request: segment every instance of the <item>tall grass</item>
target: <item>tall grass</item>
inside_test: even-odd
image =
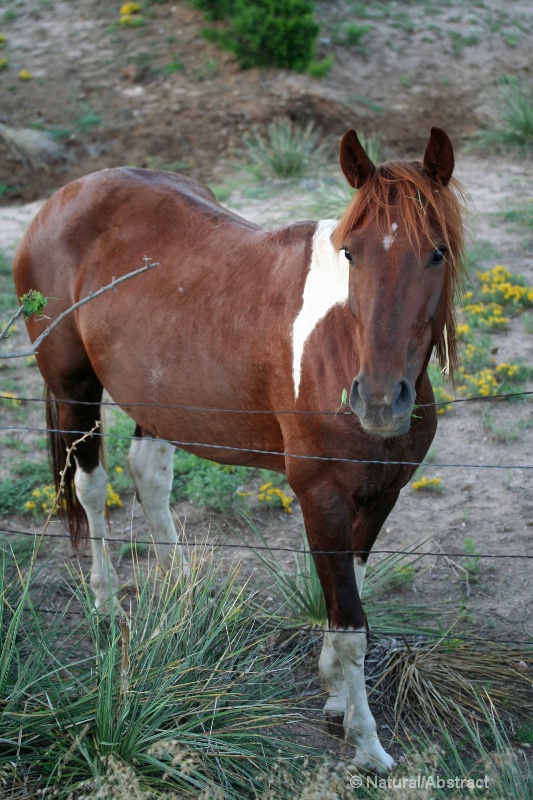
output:
[[[250,161],[252,166],[260,177],[289,178],[297,178],[302,177],[325,162],[329,151],[329,144],[316,129],[312,121],[303,127],[289,119],[279,119],[269,124],[266,137],[256,133],[245,138],[245,143]]]
[[[46,622],[33,606],[27,582],[21,580],[16,605],[3,595],[3,647],[0,673],[3,711],[0,756],[0,777],[9,775],[13,765],[33,792],[47,788],[58,800],[86,797],[206,797],[242,798],[255,796],[267,782],[273,759],[287,757],[287,769],[296,775],[304,750],[289,738],[290,727],[298,718],[288,698],[292,690],[291,657],[271,655],[266,627],[256,620],[256,608],[235,584],[236,570],[223,579],[210,557],[192,558],[190,574],[174,583],[153,576],[137,588],[129,618],[107,620],[93,613],[91,595],[82,575],[72,575],[76,602],[82,613],[69,622],[65,610]],[[20,583],[16,571],[9,576],[11,591]],[[6,558],[0,563],[5,573]]]
[[[485,133],[481,142],[490,145],[512,148],[526,154],[531,154],[533,147],[533,90],[524,80],[514,76],[507,76],[501,80],[497,97],[497,108],[498,122],[494,129]]]
[[[438,614],[449,610],[444,604],[423,607],[390,601],[390,591],[414,580],[415,563],[424,556],[411,557],[408,553],[388,554],[380,561],[369,565],[363,587],[362,598],[372,631],[375,635],[419,633],[427,629],[427,623],[434,622]],[[253,550],[255,555],[263,565],[272,582],[271,589],[279,596],[279,605],[274,614],[286,627],[317,626],[325,625],[327,621],[326,605],[314,562],[305,540],[300,551],[294,553],[294,571],[284,567],[252,521],[248,519],[248,524],[257,537],[259,547]],[[423,541],[412,544],[410,550],[418,551]]]

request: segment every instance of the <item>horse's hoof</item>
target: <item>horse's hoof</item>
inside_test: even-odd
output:
[[[379,741],[375,741],[365,747],[357,744],[356,754],[351,763],[355,767],[359,770],[368,770],[382,776],[386,775],[394,768],[395,764],[393,759],[382,747]]]
[[[328,734],[335,737],[340,738],[344,738],[344,728],[343,724],[344,714],[324,713],[325,720]]]
[[[328,698],[323,710],[323,713],[327,728],[329,734],[336,737],[343,738],[344,734],[345,697],[342,695],[333,695]]]

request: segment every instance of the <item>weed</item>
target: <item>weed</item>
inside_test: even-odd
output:
[[[437,415],[442,415],[448,412],[453,408],[449,401],[453,400],[453,396],[446,390],[441,370],[437,364],[432,363],[428,367],[428,375],[429,375],[433,390],[436,404],[437,404],[436,411]]]
[[[481,138],[481,142],[488,145],[512,148],[527,155],[533,145],[533,93],[525,81],[515,76],[506,76],[500,80],[499,90],[496,99],[499,123],[494,129],[485,133]]]
[[[528,198],[522,205],[513,207],[508,207],[502,212],[496,215],[500,219],[508,223],[513,231],[520,232],[533,233],[533,201]]]
[[[184,451],[178,450],[174,460],[174,472],[173,493],[176,498],[188,498],[192,502],[209,508],[218,513],[229,515],[235,515],[247,508],[247,497],[242,491],[242,487],[246,482],[250,473],[247,468],[221,465],[195,456]]]
[[[331,55],[319,61],[315,61],[311,62],[307,69],[307,72],[312,78],[319,79],[323,78],[328,75],[333,65],[334,60],[334,56]]]
[[[353,22],[349,22],[341,25],[333,31],[332,40],[337,44],[355,47],[359,46],[364,38],[371,29],[371,25]]]
[[[505,444],[509,444],[519,440],[523,436],[524,430],[523,426],[520,422],[510,425],[508,421],[504,421],[500,422],[494,415],[488,412],[484,412],[482,420],[484,430],[488,433],[497,441]]]
[[[280,119],[269,124],[266,138],[256,134],[245,138],[245,142],[251,162],[261,177],[295,178],[304,176],[312,167],[316,169],[317,163],[324,162],[326,154],[329,149],[329,144],[323,141],[321,135],[315,128],[312,122],[303,127],[287,119]]]
[[[420,490],[441,493],[443,490],[443,482],[441,478],[437,477],[430,479],[423,475],[411,483],[411,487],[416,490]]]
[[[468,537],[464,540],[463,548],[464,553],[471,557],[464,561],[464,568],[468,571],[470,580],[477,581],[479,575],[480,561],[480,557],[474,542],[472,538]]]
[[[415,30],[416,26],[414,21],[410,15],[406,13],[400,12],[395,14],[389,21],[389,23],[392,27],[401,29],[408,34],[412,34]]]
[[[98,126],[102,124],[102,118],[91,109],[87,109],[81,116],[78,120],[77,127],[81,129],[86,129],[92,127]]]
[[[459,32],[455,31],[449,31],[449,35],[452,43],[452,52],[455,57],[461,57],[465,47],[474,45],[479,43],[479,37],[473,34],[468,36],[466,36]]]
[[[259,487],[258,494],[258,499],[267,506],[275,508],[281,508],[285,513],[289,514],[293,513],[291,506],[295,498],[287,494],[280,488],[275,486],[270,482],[266,482]]]
[[[23,514],[27,512],[25,505],[33,490],[39,486],[50,481],[51,477],[49,466],[44,463],[21,462],[12,466],[12,477],[0,482],[0,514],[5,515],[12,513]]]
[[[520,742],[531,745],[533,744],[533,722],[526,722],[519,726],[517,730],[517,736]]]
[[[101,798],[162,797],[220,797],[237,800],[251,793],[257,797],[268,782],[274,760],[282,747],[293,779],[297,779],[304,750],[286,734],[296,717],[286,699],[293,689],[294,658],[290,655],[274,656],[267,639],[272,627],[256,619],[256,608],[244,589],[236,589],[236,569],[223,579],[213,560],[197,554],[191,560],[188,578],[158,581],[155,573],[137,587],[134,610],[128,620],[103,619],[94,614],[88,586],[81,575],[71,574],[82,615],[82,626],[66,625],[62,613],[44,623],[30,600],[30,583],[15,571],[0,570],[0,621],[2,625],[0,696],[3,712],[1,766],[15,762],[19,771],[25,772],[36,797],[47,786],[58,800],[98,794]],[[39,769],[31,768],[38,758]],[[143,787],[150,786],[149,796]]]
[[[183,63],[175,59],[170,62],[164,66],[163,71],[166,75],[171,75],[183,71],[185,67]]]
[[[528,334],[533,335],[533,313],[528,313],[523,315],[523,322],[525,330]]]

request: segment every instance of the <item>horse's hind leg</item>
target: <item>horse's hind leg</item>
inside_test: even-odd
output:
[[[164,441],[148,437],[133,439],[128,458],[128,466],[136,487],[139,499],[155,545],[158,563],[164,573],[186,563],[178,539],[170,510],[169,500],[172,487],[174,446]],[[141,433],[140,429],[136,429],[136,436]]]
[[[59,486],[59,472],[66,470],[66,449],[77,442],[71,461],[75,462],[75,468],[64,472],[64,495],[66,502],[69,527],[74,546],[88,533],[90,540],[93,562],[90,579],[90,586],[94,593],[96,609],[104,606],[112,598],[117,611],[119,607],[116,597],[118,589],[118,577],[110,559],[109,549],[106,543],[107,521],[105,512],[107,488],[107,476],[100,460],[101,437],[90,435],[83,437],[83,432],[89,432],[100,419],[99,405],[103,389],[94,375],[86,375],[73,382],[64,379],[60,384],[56,379],[54,387],[58,397],[70,399],[69,403],[54,399],[53,395],[49,394],[47,417],[55,482]],[[69,491],[73,476],[75,496]],[[79,506],[85,511],[86,520],[80,511]]]
[[[105,512],[107,492],[107,475],[100,461],[96,467],[90,471],[84,469],[82,465],[82,459],[76,457],[77,468],[74,478],[77,497],[87,516],[92,555],[92,567],[90,581],[91,588],[95,596],[95,608],[100,609],[111,600],[113,606],[116,611],[120,610],[117,594],[119,584],[117,574],[112,564],[106,539],[107,522]]]

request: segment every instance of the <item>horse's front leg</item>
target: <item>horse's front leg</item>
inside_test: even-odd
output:
[[[326,705],[326,714],[344,713],[343,721],[345,738],[357,747],[353,764],[359,767],[367,767],[383,773],[394,766],[393,758],[384,750],[377,734],[376,724],[369,707],[365,687],[364,661],[367,643],[366,621],[357,586],[352,549],[353,513],[345,493],[330,487],[321,486],[312,491],[307,490],[300,499],[310,546],[324,593],[328,612],[328,630],[320,666],[331,696]],[[357,562],[359,580],[363,580],[363,562]]]

